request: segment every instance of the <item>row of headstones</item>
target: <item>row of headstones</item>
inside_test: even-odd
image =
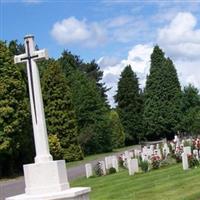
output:
[[[184,170],[190,169],[189,168],[188,155],[191,155],[192,154],[191,147],[189,146],[185,147],[183,147],[182,160],[183,171]],[[193,149],[193,154],[197,160],[200,160],[200,153],[199,151],[195,149],[194,151]]]
[[[99,161],[100,166],[104,176],[105,175],[106,175],[110,168],[115,168],[116,172],[119,172],[119,163],[117,157],[118,156],[107,156],[109,157],[105,157],[105,161]],[[130,152],[126,151],[125,154],[126,154],[126,158],[124,158],[127,164],[128,172],[129,170],[129,175],[134,175],[134,173],[139,172],[139,170],[138,159],[132,159],[133,155],[132,152]],[[93,176],[93,172],[92,165],[91,163],[87,163],[86,165],[85,163],[86,177],[88,178],[92,176]]]

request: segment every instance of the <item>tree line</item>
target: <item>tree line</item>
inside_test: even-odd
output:
[[[165,57],[164,52],[156,45],[151,56],[151,66],[149,75],[147,76],[146,87],[142,90],[139,86],[138,79],[136,73],[132,70],[131,66],[126,66],[120,76],[118,83],[118,88],[115,96],[116,108],[110,108],[106,93],[110,89],[102,82],[103,72],[95,61],[85,62],[78,56],[71,53],[70,51],[64,50],[60,58],[43,61],[38,62],[42,89],[46,121],[47,125],[50,149],[51,153],[55,159],[65,159],[67,162],[77,160],[81,160],[86,155],[112,151],[112,149],[138,143],[142,140],[152,140],[164,137],[171,138],[178,131],[196,134],[200,134],[200,98],[198,89],[190,85],[181,90],[175,67],[170,59]],[[14,65],[12,56],[24,53],[24,46],[14,41],[7,43],[0,40],[0,176],[4,176],[16,173],[22,170],[22,164],[33,162],[34,152],[33,138],[30,109],[27,83],[26,66],[23,64]]]

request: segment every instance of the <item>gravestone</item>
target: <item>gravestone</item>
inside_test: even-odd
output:
[[[183,170],[187,170],[189,167],[188,158],[187,153],[184,153],[183,151],[182,156],[182,162]]]
[[[6,200],[54,200],[58,199],[71,200],[89,200],[88,192],[89,193],[91,189],[88,187],[70,188],[68,181],[66,169],[64,160],[53,161],[52,157],[49,152],[48,138],[44,113],[43,103],[38,68],[37,69],[36,61],[44,58],[48,58],[46,50],[35,50],[34,37],[30,35],[24,37],[25,43],[25,53],[14,57],[15,63],[20,63],[25,62],[27,66],[28,82],[31,110],[33,128],[35,148],[36,155],[35,158],[35,163],[31,164],[27,164],[23,166],[24,171],[25,187],[25,194],[15,196],[6,198]]]
[[[105,162],[103,161],[99,161],[101,168],[101,169],[103,173],[103,175],[106,175],[106,171]]]
[[[194,149],[193,152],[193,154],[198,161],[199,159],[198,150],[196,149]]]
[[[119,172],[119,169],[118,160],[116,156],[112,156],[112,167],[116,169],[116,172]]]
[[[191,155],[191,147],[189,146],[185,146],[187,147],[183,147],[183,152],[187,154],[187,155]]]
[[[139,170],[138,159],[132,159],[133,168],[134,172],[137,172],[135,173],[139,172]]]
[[[111,168],[112,166],[112,156],[108,156],[106,157],[105,158],[105,166],[107,170]]]
[[[134,169],[134,165],[135,161],[134,163],[133,159],[128,159],[127,161],[128,167],[129,176],[130,175],[134,175],[135,171]]]
[[[92,176],[93,176],[92,165],[93,164],[88,163],[86,165],[85,163],[86,177],[88,178]]]

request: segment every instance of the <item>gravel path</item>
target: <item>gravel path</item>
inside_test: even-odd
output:
[[[17,195],[23,193],[24,193],[25,184],[24,181],[24,177],[19,177],[19,178],[6,181],[4,181],[0,182],[0,200],[5,200],[6,197]],[[68,178],[69,182],[79,177],[81,177],[85,176],[85,163],[82,164],[78,166],[74,167],[72,167],[67,169]],[[100,159],[88,162],[89,163],[90,163],[94,166],[95,166],[97,162],[104,159],[104,157],[100,158]],[[119,152],[117,153],[111,153],[111,155],[119,155],[123,152]],[[138,146],[133,147],[135,148],[140,148],[139,144]],[[130,148],[129,150],[131,150]]]

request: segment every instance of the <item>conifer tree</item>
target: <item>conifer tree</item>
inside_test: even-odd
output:
[[[134,143],[138,143],[140,137],[142,132],[142,108],[140,96],[139,89],[138,79],[136,75],[132,70],[130,65],[129,65],[125,67],[125,68],[122,72],[119,79],[117,93],[115,97],[115,101],[117,104],[117,110],[124,129],[126,135],[126,139],[125,141],[126,145],[129,145]]]
[[[155,46],[153,52],[151,56],[151,64],[150,73],[147,78],[145,91],[144,110],[144,116],[145,134],[148,139],[158,139],[163,137],[167,137],[168,139],[172,139],[174,135],[178,128],[180,121],[180,114],[181,90],[179,81],[177,75],[177,73],[172,61],[168,58],[166,59],[162,50],[157,46]]]
[[[4,42],[0,41],[0,174],[7,175],[17,171],[22,168],[22,164],[30,161],[33,153],[32,149],[31,140],[32,137],[30,135],[31,131],[28,125],[30,121],[30,117],[28,99],[28,95],[27,90],[18,66],[13,64],[13,56],[12,51],[11,53]]]
[[[80,71],[76,70],[71,77],[73,81],[72,82],[71,86],[73,93],[73,100],[75,107],[78,120],[79,134],[79,139],[82,146],[84,150],[85,154],[89,154],[96,153],[111,151],[112,149],[111,140],[111,136],[112,132],[109,123],[108,109],[106,107],[97,89],[94,81],[87,78],[87,76]]]
[[[110,115],[110,125],[112,129],[112,144],[113,148],[119,148],[124,146],[125,138],[125,134],[123,128],[123,127],[119,118],[118,114],[115,110],[111,110]]]
[[[47,69],[44,71],[42,79],[42,86],[45,109],[46,120],[47,122],[48,134],[56,135],[60,142],[63,152],[63,158],[67,161],[79,160],[83,158],[83,154],[79,144],[78,145],[77,124],[74,108],[72,102],[72,98],[70,89],[68,86],[67,81],[59,65],[55,61],[51,61]],[[57,146],[59,147],[59,143]]]

